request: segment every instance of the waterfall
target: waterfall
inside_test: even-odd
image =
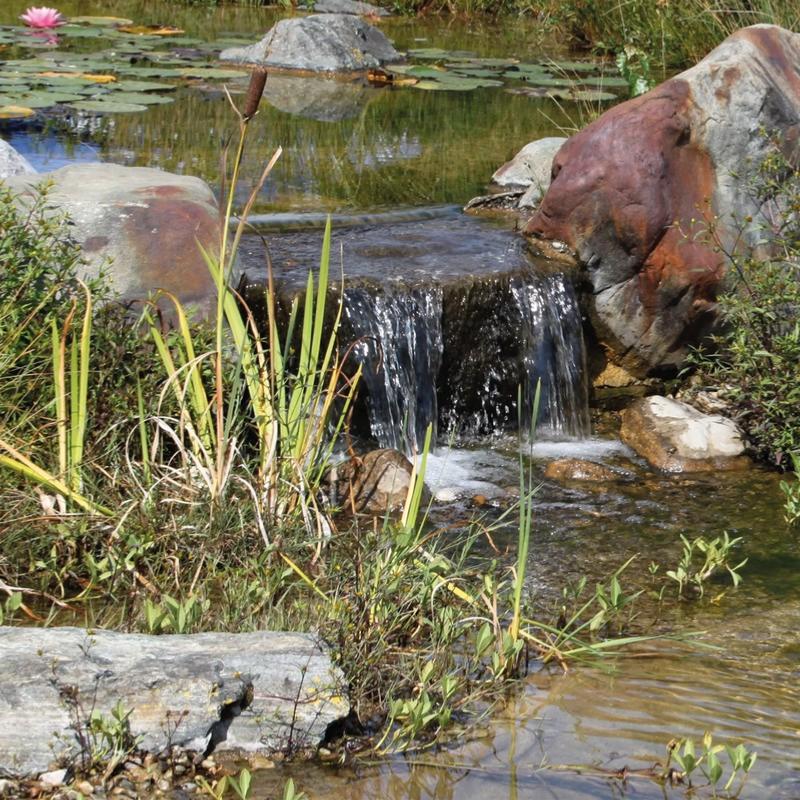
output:
[[[442,314],[442,289],[435,285],[419,288],[396,285],[377,288],[347,287],[344,294],[344,314],[354,342],[353,355],[362,366],[362,384],[367,393],[367,403],[371,432],[381,447],[391,447],[410,454],[421,450],[428,425],[433,424],[433,441],[435,441],[438,410],[436,384],[443,350],[441,320]]]
[[[527,272],[502,280],[476,284],[410,286],[399,283],[345,288],[344,313],[353,356],[362,366],[362,381],[371,433],[381,447],[393,447],[410,454],[421,449],[427,425],[433,424],[434,442],[438,417],[447,431],[466,436],[500,433],[518,424],[517,387],[522,386],[525,399],[522,420],[525,429],[531,424],[532,400],[537,384],[541,379],[541,399],[538,422],[539,435],[546,438],[582,437],[590,434],[584,341],[578,303],[570,281],[564,275]],[[454,312],[443,314],[444,297]]]
[[[533,398],[537,384],[541,380],[541,394],[538,423],[545,438],[584,437],[589,435],[588,387],[585,349],[580,311],[573,287],[563,274],[535,275],[532,280],[512,279],[510,287],[521,321],[524,403],[529,418],[532,411]]]

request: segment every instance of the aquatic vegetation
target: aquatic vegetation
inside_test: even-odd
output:
[[[705,787],[693,785],[692,776],[699,771],[707,781],[706,785],[712,797],[738,797],[741,793],[748,776],[758,758],[755,751],[750,751],[742,744],[735,746],[716,744],[708,731],[703,738],[699,753],[693,739],[673,740],[667,745],[667,760],[663,774],[664,780],[671,785],[685,784],[693,796]],[[718,789],[725,773],[725,766],[719,755],[724,752],[728,757],[728,767],[731,771],[726,782]],[[739,784],[735,792],[729,793],[738,778]],[[673,761],[678,765],[679,770],[671,766]]]
[[[690,540],[682,534],[683,550],[681,559],[675,569],[666,571],[666,576],[676,582],[678,597],[683,598],[686,589],[690,587],[702,597],[704,595],[706,582],[715,575],[726,570],[732,579],[734,587],[738,586],[741,580],[740,570],[749,561],[746,557],[734,566],[731,562],[732,550],[742,541],[741,537],[731,538],[726,531],[722,536],[710,540],[700,537]]]
[[[37,29],[52,29],[65,25],[67,21],[57,9],[49,7],[30,7],[19,17],[27,26]]]

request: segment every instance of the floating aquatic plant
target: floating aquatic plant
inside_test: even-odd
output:
[[[19,18],[29,27],[42,30],[55,28],[66,24],[66,20],[63,16],[57,9],[49,7],[30,7]]]

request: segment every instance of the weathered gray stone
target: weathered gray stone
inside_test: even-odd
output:
[[[20,154],[8,143],[4,140],[0,138],[0,179],[4,179],[18,175],[34,174],[37,172],[24,157]]]
[[[741,433],[733,421],[722,416],[705,414],[682,402],[662,396],[654,396],[638,400],[622,412],[621,439],[656,468],[669,472],[690,472],[746,469],[752,462],[744,455],[745,446]]]
[[[220,224],[216,200],[208,185],[198,178],[177,175],[155,169],[104,164],[75,164],[38,176],[19,176],[6,181],[12,190],[26,194],[44,179],[53,182],[48,198],[54,208],[68,213],[73,222],[72,233],[81,246],[88,263],[85,275],[96,276],[101,269],[106,269],[113,287],[124,300],[141,299],[159,287],[172,292],[184,303],[205,307],[214,292],[214,285],[197,243],[213,253],[218,250]]]
[[[74,757],[78,747],[74,728],[76,721],[62,695],[75,690],[85,716],[92,708],[107,716],[118,702],[130,712],[131,734],[141,738],[141,749],[158,753],[169,744],[203,752],[213,749],[264,753],[284,746],[290,737],[295,745],[315,745],[322,739],[328,724],[348,714],[348,705],[342,694],[342,678],[312,635],[265,632],[233,634],[216,633],[154,636],[68,628],[41,629],[0,627],[0,774],[37,774]]]
[[[530,207],[538,204],[551,182],[551,172],[553,160],[556,154],[567,140],[565,137],[548,137],[531,142],[523,147],[511,160],[496,170],[491,180],[502,187],[528,187],[519,203],[520,207]]]
[[[384,34],[359,17],[340,14],[316,14],[307,17],[286,19],[277,22],[259,43],[251,46],[225,49],[220,55],[221,60],[282,69],[321,72],[360,72],[379,67],[384,64],[402,60],[402,56],[394,48]]]
[[[263,98],[271,105],[281,111],[306,118],[327,122],[340,121],[358,116],[374,94],[380,90],[372,89],[363,82],[349,81],[285,74],[273,74],[268,77]]]
[[[385,9],[366,2],[359,2],[359,0],[315,0],[314,5],[314,10],[316,13],[339,14],[344,14],[365,16],[382,17],[389,16],[389,12]]]

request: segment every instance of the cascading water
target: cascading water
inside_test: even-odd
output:
[[[498,433],[516,424],[520,416],[516,410],[517,386],[523,386],[524,402],[522,424],[526,429],[531,425],[532,401],[537,384],[541,379],[541,399],[538,420],[539,435],[548,438],[582,437],[589,434],[588,392],[581,318],[574,290],[565,275],[527,273],[485,288],[472,286],[470,304],[463,305],[458,324],[477,328],[479,320],[470,321],[470,314],[480,315],[481,303],[493,307],[493,318],[481,322],[505,333],[505,341],[489,342],[486,348],[473,348],[461,339],[460,330],[447,336],[442,327],[457,324],[443,316],[443,293],[458,294],[459,286],[408,287],[398,283],[378,288],[361,287],[345,289],[344,313],[350,329],[348,339],[356,342],[352,353],[362,366],[371,433],[381,447],[397,448],[411,454],[421,448],[427,426],[432,423],[435,442],[437,417],[442,413],[445,430],[462,434]],[[454,386],[441,385],[442,360],[469,363],[469,373],[479,381],[456,381]]]
[[[345,289],[344,312],[355,345],[352,353],[362,366],[362,381],[367,392],[367,403],[371,432],[381,447],[391,447],[411,454],[421,450],[428,425],[433,424],[433,441],[435,441],[438,410],[436,382],[442,355],[442,289],[437,286],[414,288],[397,285],[370,290],[362,287]]]
[[[510,289],[522,321],[521,329],[523,340],[522,360],[524,373],[525,408],[530,417],[536,385],[541,381],[540,404],[537,423],[541,434],[548,438],[585,437],[590,434],[586,356],[580,311],[572,283],[562,274],[537,275],[531,280],[512,279]]]
[[[413,218],[367,220],[334,230],[332,252],[341,254],[344,276],[344,310],[340,344],[362,365],[363,375],[354,425],[357,434],[368,433],[380,446],[396,448],[411,454],[421,448],[428,424],[444,439],[469,439],[530,426],[530,399],[541,378],[540,438],[584,437],[589,433],[584,345],[578,304],[569,277],[553,273],[551,264],[532,257],[523,238],[504,227],[450,211],[445,215],[415,209]],[[273,234],[269,243],[275,278],[286,300],[304,290],[307,269],[313,269],[319,257],[319,236],[311,232]],[[263,271],[263,243],[259,240],[245,240],[241,253],[246,270]],[[516,407],[519,385],[528,399],[521,415]]]

